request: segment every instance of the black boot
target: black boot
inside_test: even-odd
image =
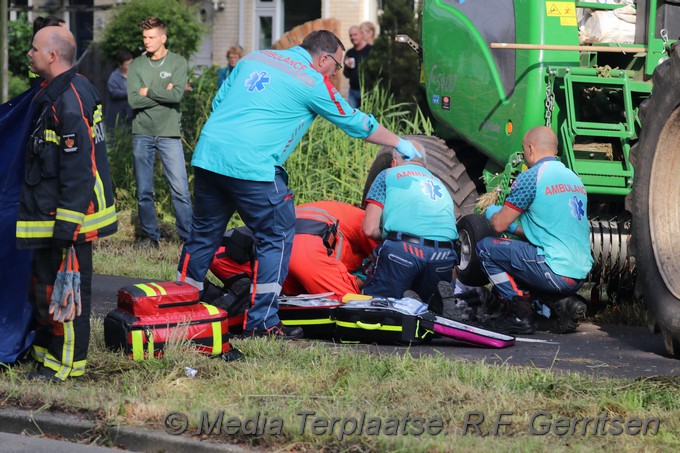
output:
[[[536,329],[533,319],[534,313],[531,302],[523,299],[515,299],[510,305],[509,310],[503,315],[499,317],[489,319],[486,324],[489,329],[500,333],[514,335],[529,335],[534,333]]]
[[[568,333],[576,331],[580,323],[580,320],[585,318],[586,311],[587,309],[586,304],[577,297],[572,295],[559,299],[551,305],[554,312],[551,318],[555,317],[553,324],[552,322],[551,330],[556,333]]]

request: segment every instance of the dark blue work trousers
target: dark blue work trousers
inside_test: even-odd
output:
[[[287,274],[294,233],[295,216],[293,196],[284,179],[285,171],[277,166],[274,182],[265,182],[242,180],[222,175],[195,167],[194,188],[195,199],[191,234],[182,251],[178,268],[178,279],[186,281],[202,290],[205,277],[228,223],[235,211],[252,231],[256,242],[256,258],[251,298],[252,305],[247,314],[245,329],[251,331],[268,329],[279,323],[278,310],[278,296]]]
[[[369,276],[363,289],[363,293],[372,296],[402,298],[405,291],[411,289],[419,295],[422,301],[427,302],[432,295],[436,291],[438,282],[443,280],[451,283],[453,267],[458,259],[456,253],[450,246],[446,248],[438,245],[431,246],[396,240],[385,239],[376,249],[374,253],[377,257],[373,274]]]
[[[516,299],[531,299],[530,292],[546,294],[557,294],[566,295],[576,293],[583,284],[584,280],[566,277],[555,274],[547,264],[544,256],[537,253],[537,247],[525,241],[503,238],[487,237],[478,242],[476,251],[483,268],[493,286],[494,291],[502,300],[510,302]]]

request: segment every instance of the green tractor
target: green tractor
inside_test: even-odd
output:
[[[420,56],[422,86],[435,123],[437,137],[429,137],[429,164],[448,187],[456,202],[462,246],[459,279],[468,284],[480,283],[473,246],[488,227],[479,215],[471,215],[480,195],[498,203],[504,199],[514,178],[524,169],[521,142],[524,132],[538,125],[549,125],[559,137],[559,159],[581,177],[588,191],[592,250],[596,263],[590,277],[611,294],[628,289],[643,297],[649,310],[650,328],[661,330],[668,353],[680,358],[680,206],[680,94],[680,46],[673,45],[680,34],[680,0],[638,0],[636,4],[533,0],[424,0],[422,7],[421,45],[402,35],[397,40],[410,43]],[[587,34],[577,26],[585,19],[602,18]],[[628,14],[625,27],[617,27],[614,17],[624,17]],[[612,35],[625,42],[608,42]]]

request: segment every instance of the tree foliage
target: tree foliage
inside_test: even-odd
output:
[[[27,77],[28,71],[28,58],[27,54],[31,47],[32,43],[32,24],[28,21],[26,13],[20,13],[15,21],[8,21],[8,64],[10,72],[15,75],[21,77]]]
[[[104,29],[102,47],[105,54],[109,59],[114,60],[117,53],[121,50],[128,50],[136,57],[144,51],[139,23],[146,18],[155,16],[161,18],[166,24],[168,37],[166,47],[174,52],[187,58],[197,50],[205,29],[198,18],[197,5],[185,0],[132,0],[122,5],[117,7]]]
[[[394,96],[396,102],[407,102],[413,104],[415,99],[419,98],[419,63],[417,54],[406,44],[395,42],[395,36],[399,34],[405,34],[416,40],[420,39],[419,25],[416,20],[413,0],[391,0],[384,3],[383,13],[379,19],[380,29],[380,34],[375,41],[370,53],[364,64],[365,76],[367,86],[373,86],[380,78],[385,82]]]

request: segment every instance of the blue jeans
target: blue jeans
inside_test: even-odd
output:
[[[294,233],[295,217],[293,197],[285,182],[285,170],[277,167],[274,182],[240,180],[195,167],[194,178],[195,209],[190,237],[183,247],[178,268],[177,279],[185,281],[202,290],[204,279],[230,219],[236,210],[251,231],[256,242],[255,276],[251,290],[254,295],[251,308],[247,312],[246,330],[265,330],[278,324],[278,297],[287,274]]]
[[[526,241],[487,237],[478,242],[476,251],[484,270],[493,286],[494,291],[502,300],[510,302],[516,299],[527,299],[531,297],[529,291],[541,293],[566,295],[576,293],[583,284],[583,280],[566,277],[555,274],[546,263],[544,255],[538,255],[536,247]]]
[[[354,108],[360,108],[361,104],[361,90],[359,89],[351,89],[350,87],[348,94],[348,99],[347,99],[350,106]]]
[[[374,271],[368,278],[362,292],[372,296],[401,298],[406,290],[413,289],[420,297],[422,301],[427,302],[436,291],[438,282],[443,280],[448,282],[452,282],[452,271],[457,259],[456,252],[451,248],[444,248],[440,246],[428,246],[406,242],[386,239],[376,249],[374,253],[377,258]]]
[[[170,186],[172,203],[176,219],[176,227],[180,239],[184,241],[188,239],[191,226],[192,212],[191,198],[189,193],[186,167],[181,139],[170,137],[159,137],[143,135],[133,135],[133,159],[137,190],[138,213],[143,234],[150,239],[159,240],[160,234],[154,200],[154,167],[156,151],[158,152],[164,170],[164,174]]]

